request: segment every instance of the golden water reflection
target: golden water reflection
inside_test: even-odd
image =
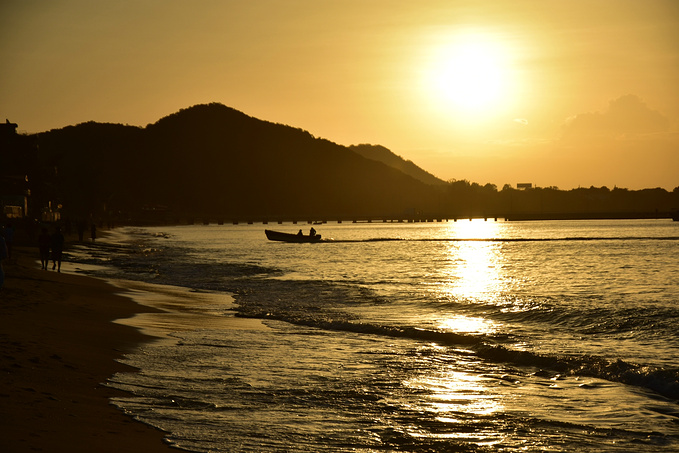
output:
[[[461,315],[451,315],[441,320],[438,327],[446,331],[450,331],[461,334],[489,335],[497,331],[499,326],[491,320],[481,317]]]
[[[450,427],[431,431],[425,430],[418,435],[430,437],[461,440],[487,446],[502,442],[505,434],[492,430],[469,430],[469,423],[505,411],[502,394],[497,391],[496,382],[484,375],[460,370],[461,363],[450,356],[450,365],[443,368],[432,367],[430,372],[413,379],[408,383],[411,387],[426,391],[427,398],[422,402],[423,409],[433,415],[436,421]],[[503,262],[501,242],[487,240],[501,237],[500,230],[502,226],[495,222],[476,221],[451,223],[449,235],[454,239],[448,245],[448,256],[442,273],[443,279],[439,287],[442,299],[479,305],[494,304],[500,300],[504,286],[502,272]],[[491,335],[501,330],[500,324],[477,313],[450,312],[436,320],[440,329],[465,335]],[[441,346],[441,355],[450,354],[449,350]],[[438,360],[448,361],[438,355]]]
[[[461,240],[451,242],[449,248],[449,265],[444,273],[447,277],[444,287],[445,292],[456,299],[468,300],[473,301],[480,298],[489,299],[495,299],[501,290],[501,278],[500,273],[502,266],[501,243],[487,240],[499,237],[500,223],[480,220],[468,222],[457,222],[451,226],[451,234],[453,238]]]
[[[463,439],[474,442],[480,445],[490,445],[503,441],[504,434],[491,430],[484,430],[470,429],[470,423],[475,426],[479,419],[501,413],[505,410],[501,397],[488,385],[488,378],[472,373],[448,369],[412,379],[406,384],[410,387],[419,390],[426,390],[427,396],[419,403],[423,410],[432,414],[437,422],[449,425],[448,429],[440,427],[434,430],[422,429],[408,433],[415,437],[432,437],[442,439]]]

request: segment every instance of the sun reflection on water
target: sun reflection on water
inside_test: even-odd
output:
[[[499,226],[498,222],[488,222],[481,220],[477,220],[469,222],[457,222],[451,226],[451,233],[454,239],[464,239],[459,241],[452,241],[449,247],[449,265],[443,274],[447,277],[443,290],[449,295],[457,299],[473,301],[480,298],[493,299],[497,297],[501,288],[501,278],[499,273],[502,266],[502,256],[500,252],[501,243],[485,240],[499,237]]]
[[[432,354],[434,363],[427,367],[430,371],[409,380],[405,385],[417,391],[421,399],[419,406],[434,421],[408,433],[415,437],[426,437],[444,440],[448,439],[474,443],[479,446],[490,446],[503,442],[506,434],[496,430],[479,428],[486,425],[485,421],[506,410],[502,393],[497,391],[497,384],[487,376],[470,371],[460,371],[465,368],[473,370],[476,366],[454,352],[442,346],[433,346],[440,354]],[[501,224],[491,221],[475,220],[450,223],[448,235],[452,239],[447,245],[447,257],[439,274],[441,280],[438,289],[441,299],[451,302],[455,310],[444,314],[435,321],[439,329],[465,335],[491,336],[503,329],[500,323],[484,316],[482,312],[470,312],[461,308],[459,304],[468,304],[480,307],[501,301],[504,284],[502,272],[503,267],[502,242],[489,240],[501,237]]]
[[[420,395],[426,395],[419,404],[423,411],[430,415],[435,424],[429,426],[425,425],[416,430],[412,430],[408,433],[415,437],[428,437],[442,439],[463,439],[474,442],[480,445],[491,445],[502,441],[503,434],[492,430],[478,430],[480,420],[501,412],[505,409],[500,396],[489,387],[486,377],[472,373],[459,371],[446,367],[430,374],[419,376],[410,380],[406,385],[411,388],[417,390]]]
[[[440,270],[441,281],[438,289],[443,299],[454,303],[457,309],[438,318],[436,322],[440,329],[466,335],[492,335],[502,329],[501,325],[477,312],[472,313],[460,311],[459,303],[484,306],[501,300],[504,283],[502,274],[503,260],[501,242],[489,240],[501,237],[501,224],[491,221],[475,220],[450,223],[449,237],[453,239],[449,242],[444,268]],[[485,446],[503,442],[504,434],[495,430],[478,429],[485,419],[505,410],[502,396],[496,390],[486,375],[459,370],[473,365],[441,346],[440,353],[435,355],[437,363],[450,363],[444,367],[431,366],[429,372],[410,380],[407,385],[426,394],[420,406],[432,417],[436,424],[410,434],[440,439],[457,439]]]
[[[476,375],[463,372],[449,371],[445,376],[429,377],[421,380],[420,384],[428,388],[432,393],[429,397],[428,408],[436,413],[438,419],[451,421],[456,419],[450,415],[459,412],[462,406],[465,413],[479,415],[491,415],[499,410],[500,406],[495,395],[489,394],[480,377]]]
[[[461,315],[453,315],[441,320],[438,327],[444,330],[463,334],[488,335],[497,331],[498,327],[496,323],[486,318]]]

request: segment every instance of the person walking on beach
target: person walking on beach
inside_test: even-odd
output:
[[[41,268],[46,271],[49,261],[49,256],[51,241],[47,228],[42,228],[41,233],[38,238],[38,244],[41,263]]]
[[[3,287],[4,283],[4,272],[2,264],[2,261],[8,258],[8,254],[6,245],[4,237],[0,235],[0,289]]]
[[[53,267],[52,270],[58,269],[57,270],[59,273],[60,271],[64,241],[64,237],[61,232],[61,228],[57,227],[54,234],[51,237],[51,242],[50,244],[52,252]]]
[[[6,249],[8,257],[8,259],[12,259],[12,250],[13,246],[14,234],[15,230],[11,222],[6,224],[1,235],[4,236]]]
[[[92,242],[95,242],[97,229],[96,224],[93,222],[91,225],[91,236]]]
[[[76,227],[77,225],[78,241],[83,243],[84,233],[86,229],[86,224],[85,220],[79,219],[77,222]]]

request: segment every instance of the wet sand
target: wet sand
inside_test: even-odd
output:
[[[152,339],[133,327],[111,321],[152,310],[118,294],[121,290],[103,281],[82,276],[41,270],[35,262],[38,250],[17,248],[13,263],[4,263],[6,275],[5,285],[0,291],[0,452],[44,452],[162,452],[179,451],[164,443],[162,432],[135,420],[110,404],[109,399],[125,393],[104,386],[105,381],[116,372],[133,370],[115,361],[140,343]]]

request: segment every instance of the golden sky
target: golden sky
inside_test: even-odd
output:
[[[380,144],[441,178],[498,184],[525,182],[565,189],[594,186],[640,188],[679,186],[679,0],[467,0],[247,0],[117,0],[108,2],[87,0],[0,0],[0,116],[19,124],[20,131],[39,132],[91,120],[144,126],[179,110],[199,103],[219,102],[261,119],[291,125],[343,145],[365,143]]]

